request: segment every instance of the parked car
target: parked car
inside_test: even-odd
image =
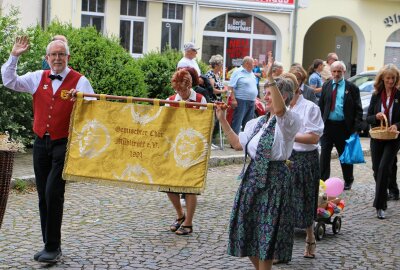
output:
[[[366,122],[366,118],[372,94],[374,90],[374,86],[375,78],[378,72],[379,71],[366,71],[368,72],[363,72],[354,76],[349,78],[348,81],[352,82],[353,83],[357,86],[359,87],[361,100],[363,111],[363,127],[362,134],[368,136],[369,126]]]

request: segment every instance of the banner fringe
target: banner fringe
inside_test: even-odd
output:
[[[64,172],[62,176],[64,180],[74,182],[83,182],[96,184],[100,184],[105,186],[126,187],[140,190],[149,191],[160,191],[165,192],[184,193],[202,194],[204,190],[205,186],[204,184],[202,188],[187,187],[181,187],[165,186],[150,184],[146,184],[128,181],[112,181],[101,179],[95,178],[91,178],[80,176],[64,174]]]

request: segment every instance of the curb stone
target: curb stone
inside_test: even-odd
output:
[[[244,154],[240,153],[242,154],[231,155],[221,156],[211,156],[209,160],[208,167],[212,168],[234,164],[243,164]],[[14,188],[17,179],[27,181],[29,185],[35,185],[35,176],[33,175],[26,175],[28,176],[24,176],[16,178],[12,178],[11,181],[11,188]],[[338,159],[338,154],[336,150],[333,150],[331,156],[332,159]],[[364,156],[370,156],[370,149],[363,149],[363,152]]]

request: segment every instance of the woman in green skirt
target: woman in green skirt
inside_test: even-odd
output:
[[[270,71],[268,71],[268,81],[273,83],[266,84],[264,93],[267,115],[252,120],[247,123],[243,132],[236,135],[227,122],[223,106],[216,108],[217,116],[230,144],[237,150],[245,150],[245,156],[249,155],[251,159],[249,166],[241,174],[242,180],[235,197],[230,221],[229,232],[228,254],[239,257],[248,257],[256,269],[271,269],[273,260],[290,261],[292,254],[294,227],[294,216],[292,199],[293,195],[293,182],[290,170],[290,163],[287,161],[291,154],[296,134],[300,127],[300,116],[286,109],[294,95],[294,85],[289,79],[279,78],[274,82]]]

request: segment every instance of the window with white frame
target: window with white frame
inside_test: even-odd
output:
[[[179,50],[181,47],[182,34],[183,14],[183,5],[167,3],[163,3],[162,25],[161,50],[164,51],[168,47]]]
[[[122,46],[133,55],[139,56],[143,54],[144,40],[144,29],[145,25],[147,8],[146,1],[132,0],[121,0],[120,15],[120,30],[121,46]]]
[[[81,25],[82,27],[89,26],[94,26],[100,33],[104,33],[104,14],[105,0],[82,0],[82,10]]]
[[[387,64],[395,64],[399,69],[400,67],[400,29],[398,29],[390,35],[386,42],[385,51],[384,62],[385,66]]]

